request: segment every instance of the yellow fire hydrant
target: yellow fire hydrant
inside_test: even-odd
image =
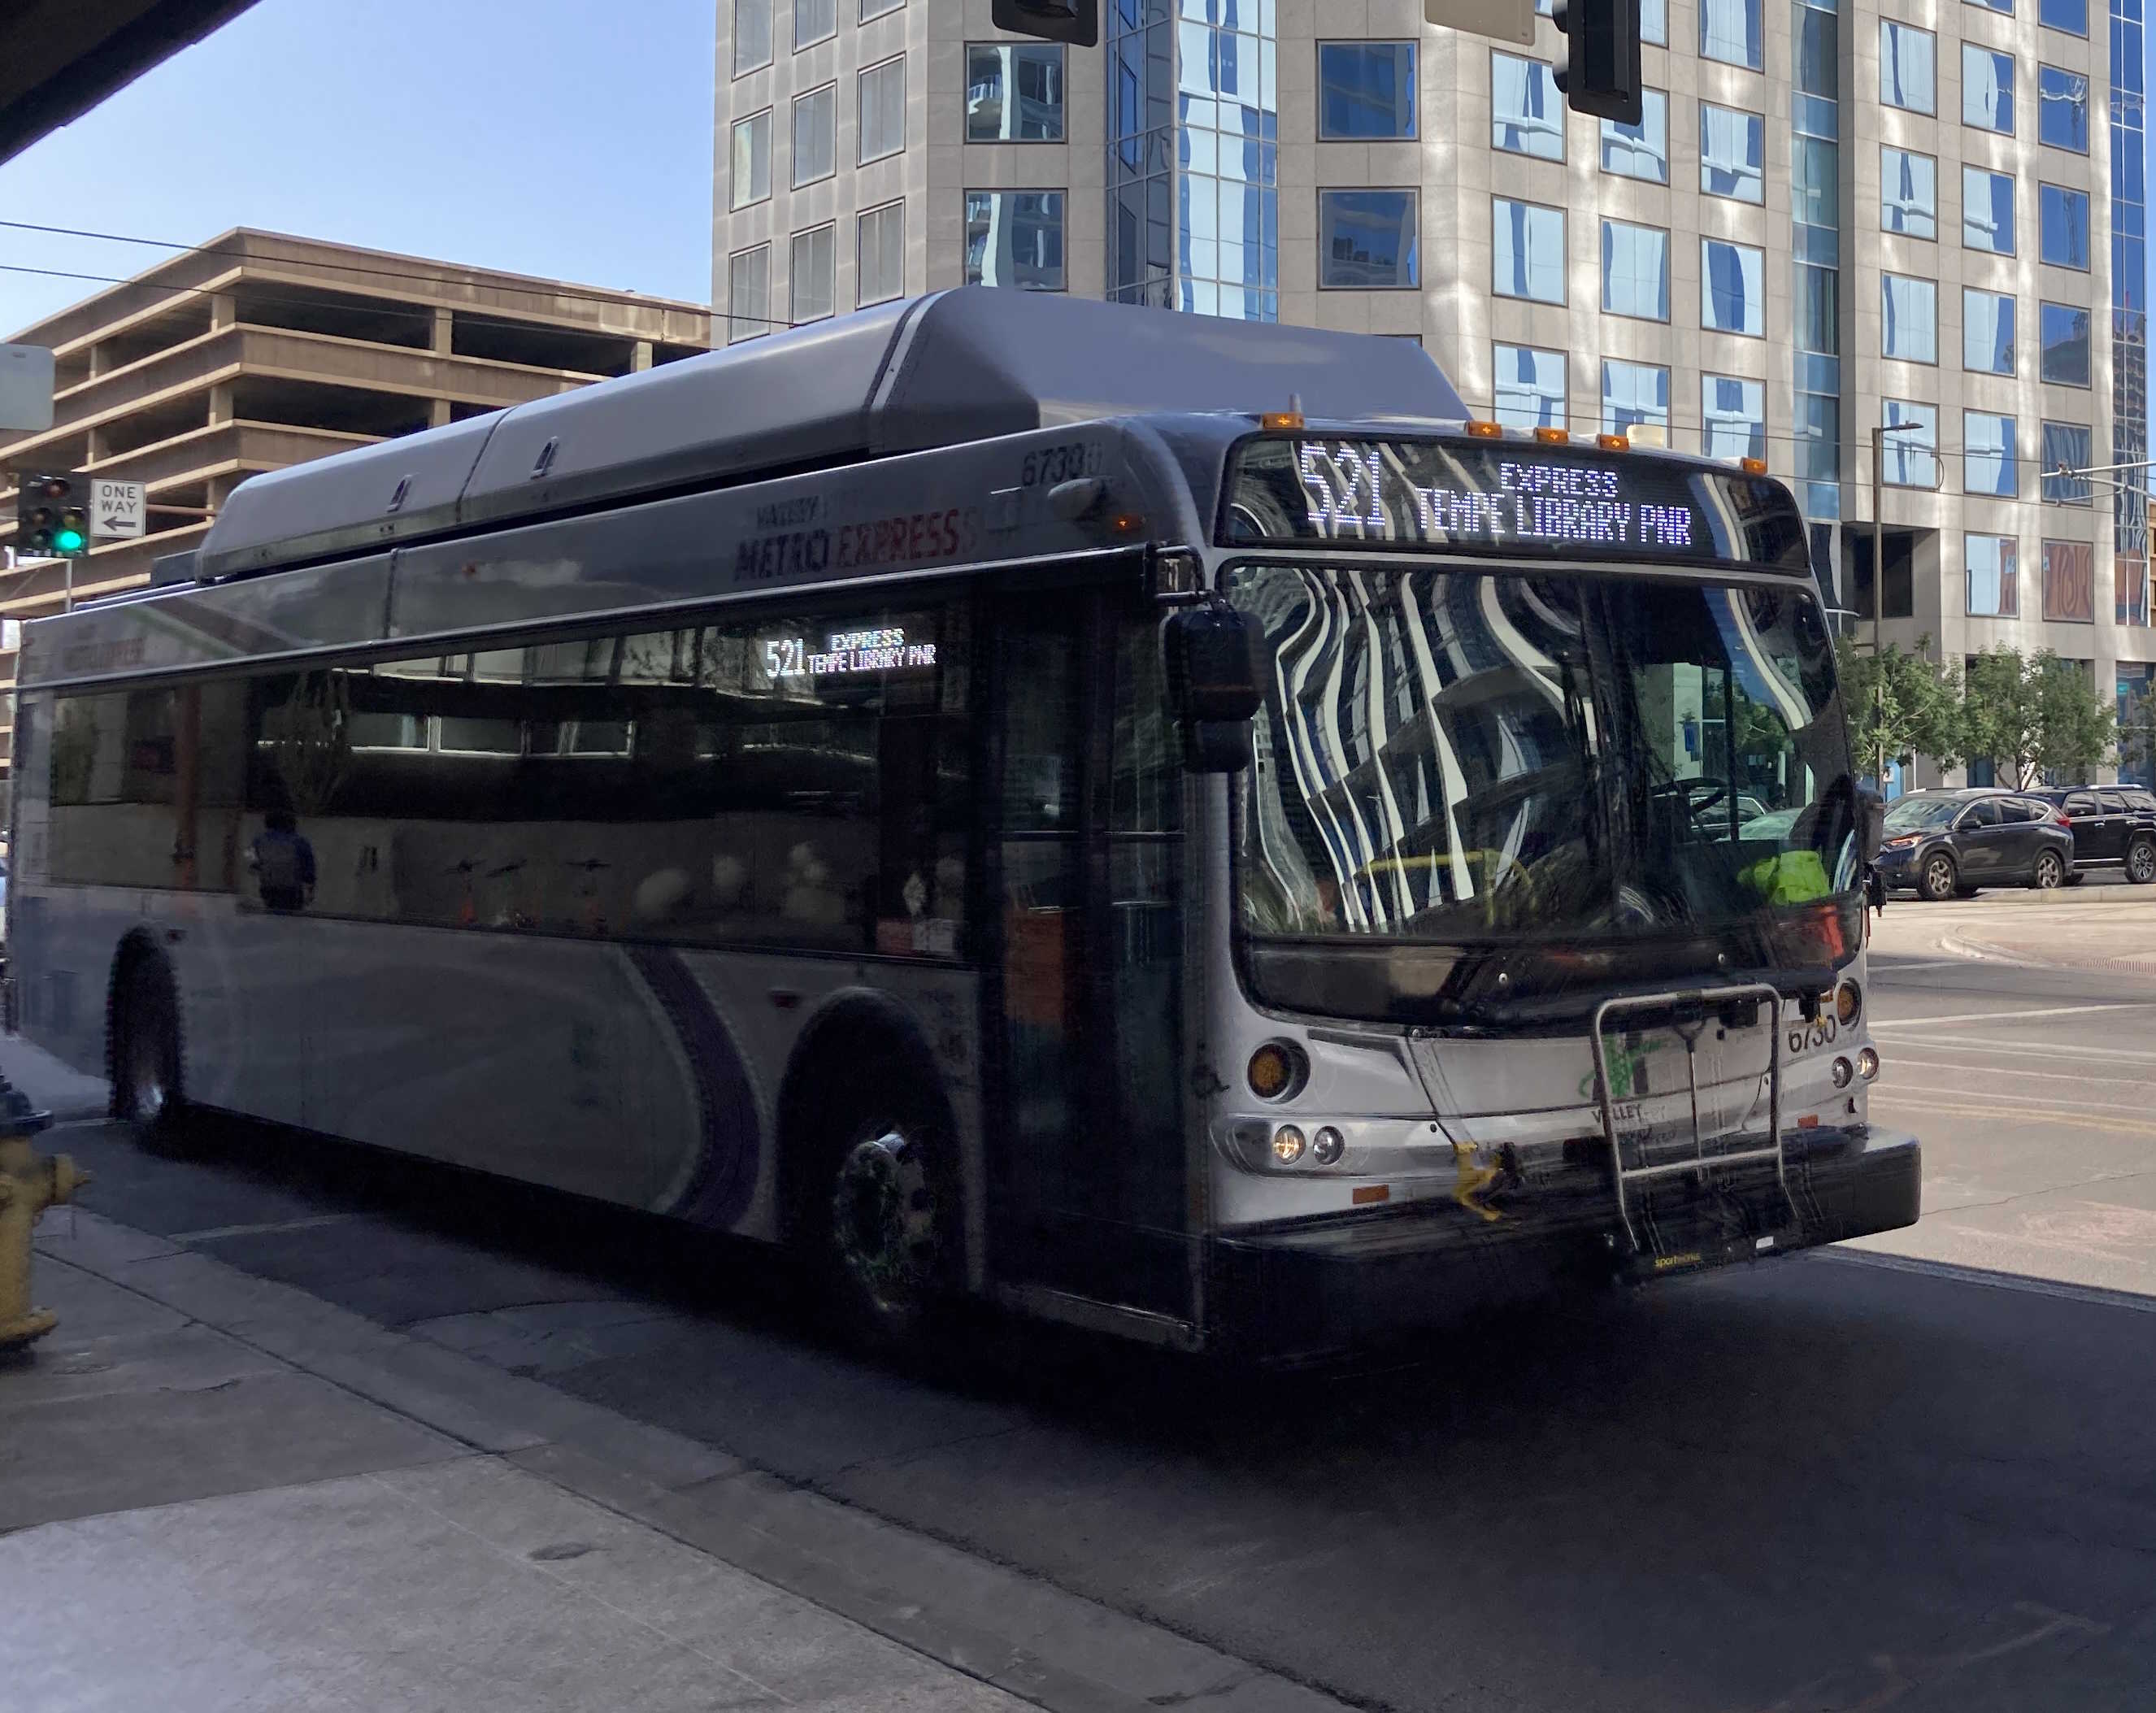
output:
[[[33,1150],[30,1138],[50,1123],[50,1113],[35,1110],[26,1098],[0,1075],[0,1352],[23,1346],[52,1331],[58,1319],[51,1310],[33,1306],[31,1299],[32,1231],[47,1207],[69,1202],[89,1178],[67,1155],[44,1156]]]

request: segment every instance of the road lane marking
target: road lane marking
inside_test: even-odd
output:
[[[2143,1088],[2156,1081],[2150,1074],[2105,1075],[2092,1069],[2073,1072],[2041,1071],[2015,1068],[1966,1064],[1948,1059],[1931,1059],[1897,1054],[1887,1063],[1894,1070],[1905,1068],[1953,1072],[1962,1075],[1980,1073],[2020,1080],[2061,1080],[2079,1083],[2116,1083]],[[2068,1061],[2075,1055],[2063,1049],[2051,1056]],[[1964,1087],[1955,1092],[1972,1092]]]
[[[2126,1102],[2064,1101],[2061,1110],[2126,1112],[2138,1114],[2156,1120],[2148,1100]],[[1891,1085],[1875,1085],[1874,1094],[1887,1090],[1892,1093],[1908,1092],[1960,1096],[1965,1099],[1973,1092],[1964,1086],[1922,1085],[1896,1080]],[[1983,1100],[2007,1102],[2041,1103],[2051,1096],[1988,1091],[1982,1095]]]
[[[1919,1028],[1968,1022],[2010,1021],[2128,1010],[2156,1008],[2156,1001],[2146,1002],[2116,1002],[2012,1011],[1991,1011],[1901,1019],[1873,1019],[1872,1028]]]
[[[1972,959],[1953,957],[1912,962],[1887,962],[1876,956],[1870,967],[1875,978],[1895,975],[1912,971],[1946,967],[1965,969]]]
[[[1994,1105],[1968,1105],[1943,1103],[1921,1095],[1902,1103],[1886,1091],[1875,1089],[1871,1097],[1875,1102],[1883,1099],[1889,1106],[1898,1105],[1916,1112],[1994,1120],[2042,1120],[2059,1125],[2133,1137],[2143,1141],[2156,1140],[2156,1123],[2132,1124],[2095,1116],[2085,1116],[2056,1108],[2003,1108]]]
[[[1960,1051],[1984,1050],[1994,1056],[2034,1057],[2053,1062],[2068,1059],[2117,1064],[2156,1064],[2156,1054],[2125,1049],[2057,1044],[2044,1047],[2034,1047],[1995,1038],[1948,1038],[1915,1036],[1889,1039],[1897,1048],[1905,1044],[1936,1050]]]
[[[354,1216],[341,1213],[305,1217],[282,1221],[230,1225],[173,1234],[165,1240],[177,1244],[198,1244],[246,1236],[277,1234],[317,1228],[345,1223]]]
[[[2137,1294],[1873,1250],[1861,1250],[1838,1245],[1808,1252],[1814,1259],[1938,1278],[1944,1280],[2128,1310],[2137,1313],[2156,1314],[2156,1298]]]

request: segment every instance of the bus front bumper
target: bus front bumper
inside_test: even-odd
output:
[[[1787,1198],[1770,1167],[1670,1181],[1644,1202],[1635,1194],[1631,1235],[1620,1216],[1607,1167],[1581,1163],[1486,1198],[1502,1216],[1491,1221],[1454,1202],[1424,1202],[1383,1213],[1328,1216],[1226,1233],[1215,1240],[1211,1317],[1224,1344],[1259,1355],[1309,1354],[1378,1342],[1404,1333],[1454,1324],[1481,1308],[1618,1280],[1650,1280],[1775,1255],[1914,1224],[1920,1213],[1921,1149],[1915,1137],[1866,1126],[1791,1131],[1785,1143]]]

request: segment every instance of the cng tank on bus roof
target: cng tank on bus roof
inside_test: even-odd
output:
[[[970,287],[868,309],[455,423],[250,479],[234,490],[201,545],[198,576],[218,579],[629,498],[1109,418],[1149,413],[1281,411],[1296,400],[1310,417],[1344,421],[1456,421],[1466,414],[1456,392],[1419,346],[1399,340],[1133,307],[1055,294]]]

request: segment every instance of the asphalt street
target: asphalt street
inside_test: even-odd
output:
[[[902,1374],[847,1357],[803,1330],[768,1261],[628,1217],[288,1135],[228,1126],[199,1159],[152,1159],[107,1126],[70,1127],[62,1144],[98,1173],[85,1207],[730,1454],[778,1477],[1361,1705],[1387,1708],[1631,1713],[1822,1713],[1841,1709],[2147,1709],[2156,1697],[2156,979],[1967,950],[1971,923],[2097,963],[2134,937],[2156,950],[2156,888],[2148,896],[2052,905],[2010,895],[1935,907],[1896,903],[1881,925],[1871,999],[1886,1062],[1876,1116],[1925,1138],[1927,1218],[1914,1232],[1612,1299],[1468,1323],[1385,1362],[1294,1375],[1240,1377],[1085,1339],[992,1326],[930,1377]]]

